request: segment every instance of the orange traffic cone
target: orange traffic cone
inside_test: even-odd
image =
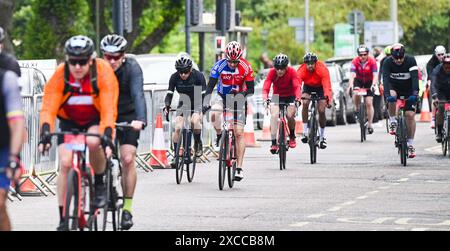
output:
[[[300,108],[297,109],[297,114],[295,120],[296,121],[295,130],[296,135],[300,135],[303,134],[304,131],[303,126],[302,117]]]
[[[422,102],[422,107],[420,117],[420,122],[431,122],[431,115],[428,98],[428,87],[424,92]]]
[[[263,126],[262,135],[260,139],[257,140],[259,141],[271,141],[271,135],[270,126],[271,114],[272,113],[268,112],[264,115]]]
[[[29,177],[26,177],[24,182],[23,182],[19,185],[19,189],[17,189],[13,181],[11,184],[11,188],[12,187],[22,195],[31,195],[38,194],[40,193],[38,189],[33,183],[30,179]],[[22,165],[20,166],[20,170],[21,176],[22,176],[26,174],[26,171]]]
[[[154,134],[152,152],[151,150],[152,154],[150,161],[150,165],[153,167],[160,167],[164,168],[169,167],[169,165],[167,157],[167,150],[165,146],[164,135],[162,119],[162,117],[161,113],[158,113],[157,116],[155,129]]]
[[[245,143],[247,147],[257,147],[260,146],[256,144],[255,134],[254,129],[253,110],[251,103],[248,103],[247,112],[246,124],[244,128],[244,137]]]

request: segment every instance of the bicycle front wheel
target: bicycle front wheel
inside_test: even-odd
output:
[[[407,162],[407,156],[408,152],[407,143],[407,131],[406,122],[403,117],[400,117],[399,122],[400,129],[399,138],[399,142],[401,163],[404,165],[402,166],[406,166]]]
[[[227,161],[229,160],[228,151],[228,134],[224,132],[223,131],[220,144],[219,161],[218,179],[219,187],[220,190],[223,190],[227,166]]]
[[[317,123],[315,117],[312,117],[309,122],[309,129],[310,127],[309,138],[310,156],[310,160],[311,164],[315,164],[316,163],[317,153]]]
[[[79,188],[79,180],[76,172],[72,169],[70,169],[67,178],[67,188],[65,200],[64,211],[64,229],[62,230],[69,231],[74,231],[78,229],[80,212],[79,208],[80,204],[78,186]]]
[[[365,124],[366,119],[365,104],[363,103],[361,103],[360,107],[359,120],[360,126],[360,130],[361,142],[364,142],[366,138],[366,122]]]
[[[191,166],[187,165],[186,167],[187,171],[187,178],[189,183],[191,183],[193,180],[195,172],[196,165],[197,161],[197,158],[194,152],[192,159],[192,164]]]
[[[281,170],[285,169],[286,155],[286,145],[285,132],[284,123],[280,123],[279,130],[279,143],[278,141],[279,148],[279,152],[280,170]]]
[[[184,133],[183,133],[179,140],[177,147],[179,149],[175,149],[175,159],[176,169],[176,180],[177,184],[180,184],[182,179],[183,174],[184,162],[184,153],[185,149],[182,146],[182,142],[186,140],[187,139],[183,139],[184,137]]]
[[[231,165],[227,167],[228,181],[229,188],[232,188],[234,185],[235,175],[237,167],[237,154],[235,137],[236,136],[232,135],[232,141],[229,145],[231,148],[229,152],[230,155]]]

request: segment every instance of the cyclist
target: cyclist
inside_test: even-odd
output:
[[[426,66],[427,76],[427,81],[426,88],[430,87],[431,85],[431,77],[434,69],[437,65],[441,64],[446,51],[445,47],[441,45],[439,45],[435,47],[434,53],[430,60],[428,61]],[[436,108],[433,104],[432,109],[432,119],[430,127],[433,129],[435,128],[435,124],[436,120],[435,116],[436,112]]]
[[[40,117],[41,138],[39,144],[39,152],[47,152],[51,146],[49,132],[54,130],[55,117],[59,118],[61,131],[69,131],[76,129],[90,133],[103,133],[104,142],[112,140],[117,114],[117,107],[119,92],[118,82],[110,65],[102,59],[96,59],[93,41],[85,36],[73,36],[65,44],[65,62],[58,66],[54,74],[45,86]],[[103,178],[106,164],[105,151],[108,158],[112,155],[111,147],[107,146],[100,147],[101,142],[98,138],[87,137],[86,141],[89,149],[89,158],[95,173],[95,196],[94,205],[99,208],[104,206],[106,202],[106,189]],[[58,137],[60,168],[57,185],[59,210],[60,214],[60,224],[57,230],[63,230],[63,203],[67,188],[67,174],[72,165],[72,152],[65,148],[64,137]]]
[[[194,135],[194,148],[195,154],[198,158],[203,155],[203,148],[201,136],[202,110],[202,102],[206,87],[206,81],[204,75],[200,72],[193,68],[193,62],[188,54],[180,54],[175,63],[175,68],[177,72],[172,75],[169,81],[169,86],[165,100],[165,105],[164,112],[167,116],[170,110],[174,92],[175,90],[180,94],[180,98],[177,107],[180,110],[176,113],[175,126],[175,131],[172,137],[174,144],[174,149],[177,149],[181,130],[183,126],[183,116],[189,116]],[[175,169],[175,158],[170,165]],[[183,109],[192,111],[183,112]]]
[[[406,122],[408,130],[408,152],[409,158],[414,158],[416,155],[413,143],[416,128],[415,115],[415,109],[417,101],[417,96],[419,92],[418,67],[415,59],[413,56],[405,55],[405,47],[401,44],[397,43],[392,46],[391,54],[392,54],[391,58],[388,58],[383,65],[383,79],[385,96],[388,102],[389,112],[390,134],[395,136],[397,124],[398,124],[395,116],[396,112],[396,101],[399,96],[403,96],[408,97],[406,107]]]
[[[244,128],[246,117],[247,97],[254,94],[254,74],[251,66],[249,62],[243,58],[243,51],[240,44],[235,41],[227,43],[225,54],[225,58],[217,62],[212,69],[205,96],[205,101],[203,111],[210,109],[209,102],[210,96],[215,86],[219,82],[217,90],[219,98],[212,108],[215,110],[222,110],[224,106],[236,111],[234,113],[234,124],[233,128],[236,136],[237,160],[237,171],[235,177],[236,182],[243,180],[243,170],[242,168],[245,151]],[[211,119],[217,134],[216,142],[216,146],[219,146],[221,135],[221,120],[222,112],[212,112]]]
[[[127,42],[125,38],[119,35],[111,34],[103,38],[100,45],[104,60],[109,62],[114,71],[119,83],[118,115],[117,120],[118,123],[125,122],[130,123],[133,129],[124,131],[116,130],[120,146],[120,160],[123,166],[122,175],[122,179],[124,200],[121,225],[122,229],[127,230],[133,226],[132,215],[132,203],[137,180],[135,162],[139,136],[141,130],[145,129],[147,118],[147,112],[145,98],[143,90],[143,74],[140,66],[134,58],[126,56],[125,53],[127,46]]]
[[[431,78],[431,92],[433,103],[437,104],[438,109],[437,118],[437,129],[436,141],[441,144],[443,136],[442,132],[444,121],[444,115],[445,103],[450,101],[450,54],[446,54],[443,58],[442,63],[440,64],[433,70]]]
[[[277,102],[289,104],[295,101],[300,102],[301,94],[301,86],[298,79],[297,73],[294,68],[289,66],[289,58],[284,54],[278,54],[273,60],[274,64],[274,68],[270,69],[264,84],[262,92],[262,97],[265,101],[265,104],[269,104],[271,101],[268,97],[272,83],[273,85],[273,92],[272,99]],[[278,146],[276,137],[278,130],[278,126],[277,122],[279,115],[280,106],[271,106],[271,134],[272,144],[270,150],[272,154],[276,154],[278,151]],[[287,109],[287,117],[290,134],[289,147],[294,149],[296,146],[295,127],[296,121],[295,122],[296,106],[290,105]]]
[[[373,99],[375,86],[377,86],[378,78],[378,72],[377,63],[375,59],[369,55],[369,48],[364,45],[360,45],[357,50],[358,56],[352,61],[351,68],[351,72],[349,82],[349,86],[347,92],[349,93],[352,88],[356,89],[363,88],[367,88],[367,95],[364,96],[367,114],[368,124],[368,133],[371,134],[373,133],[373,122],[374,112]],[[357,95],[353,95],[353,101],[356,110],[354,114],[358,114],[360,106],[360,97]]]
[[[325,112],[325,108],[331,108],[332,101],[332,91],[329,71],[325,64],[319,60],[316,54],[309,52],[304,55],[303,59],[304,63],[297,69],[300,85],[303,81],[302,98],[310,98],[312,92],[316,92],[319,97],[325,100],[319,100],[318,106],[320,133],[320,142],[319,147],[324,150],[327,146],[325,134],[326,119]],[[304,144],[308,142],[308,118],[309,100],[303,100],[302,116],[304,132],[301,140]]]
[[[17,74],[17,76],[21,77],[21,72],[20,67],[16,59],[11,55],[5,52],[3,52],[3,48],[4,44],[3,44],[5,37],[5,33],[2,27],[0,27],[0,68],[4,68],[3,69],[12,71]]]
[[[0,67],[0,133],[2,138],[0,141],[0,231],[11,231],[11,225],[6,209],[6,204],[7,196],[10,186],[11,180],[18,180],[20,177],[20,173],[18,170],[20,163],[20,152],[22,147],[23,139],[25,132],[25,123],[18,81],[18,76],[12,71],[8,71]]]

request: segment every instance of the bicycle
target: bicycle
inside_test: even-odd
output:
[[[102,208],[103,214],[102,225],[99,225],[97,219],[94,222],[94,229],[96,230],[101,229],[102,231],[106,231],[107,223],[112,223],[112,230],[115,231],[121,230],[120,219],[122,213],[123,201],[123,195],[120,194],[119,187],[122,175],[122,164],[120,160],[119,141],[117,137],[114,140],[114,145],[116,146],[113,150],[113,154],[111,159],[107,161],[108,163],[108,167],[105,171],[106,199],[106,205]],[[116,123],[116,130],[126,131],[124,130],[132,130],[133,128],[130,124],[126,122]],[[108,222],[108,215],[109,211],[111,214],[111,222]]]
[[[210,111],[223,112],[222,136],[220,142],[219,159],[219,172],[218,177],[219,185],[219,189],[223,191],[225,180],[225,176],[229,177],[228,178],[228,185],[230,189],[234,186],[234,182],[237,166],[237,151],[235,134],[234,129],[232,125],[234,120],[234,113],[241,112],[245,112],[242,110],[236,110],[228,108],[224,108],[223,110],[217,110],[213,109]]]
[[[405,116],[406,110],[406,104],[407,100],[404,96],[400,96],[397,100],[396,107],[397,105],[397,112],[398,110],[397,119],[398,123],[397,130],[395,136],[395,144],[398,149],[398,152],[400,156],[401,163],[404,167],[407,163],[408,153],[407,138],[408,138],[407,134],[406,115]]]
[[[360,125],[360,139],[362,143],[366,140],[366,136],[368,125],[367,117],[366,112],[365,98],[363,97],[367,95],[367,89],[365,88],[355,88],[354,91],[355,95],[361,96],[360,97],[361,101],[360,103],[359,112],[357,113],[358,121]]]
[[[442,148],[443,156],[445,156],[448,154],[449,158],[450,156],[450,109],[450,102],[445,102],[444,107],[444,124],[442,130]]]
[[[278,121],[278,141],[277,139],[278,145],[278,152],[280,163],[280,170],[282,170],[286,169],[286,153],[289,149],[289,145],[286,138],[286,135],[290,135],[289,126],[288,128],[286,114],[287,113],[287,109],[290,105],[294,105],[296,103],[287,103],[281,102],[275,103],[273,102],[269,104],[279,105],[280,109]]]
[[[94,171],[92,167],[86,164],[86,149],[87,151],[86,137],[97,137],[103,141],[102,136],[98,134],[86,133],[80,132],[76,129],[73,129],[69,132],[49,133],[48,137],[63,136],[66,148],[72,150],[73,154],[73,164],[67,175],[67,189],[63,206],[64,230],[68,231],[73,230],[78,230],[83,231],[85,227],[91,231],[96,230],[95,225],[96,218],[100,210],[94,207],[94,190],[93,181]]]
[[[309,109],[308,128],[309,128],[308,143],[310,150],[310,160],[311,164],[315,164],[317,161],[317,149],[319,146],[319,140],[320,138],[318,130],[317,109],[317,105],[319,100],[325,100],[325,98],[322,98],[318,96],[316,92],[311,92],[310,98],[307,98],[303,97],[300,99],[305,100],[309,100],[311,101]]]
[[[174,149],[174,156],[176,168],[176,180],[177,184],[181,183],[184,171],[186,171],[187,175],[188,182],[191,183],[194,177],[197,160],[197,156],[192,150],[191,143],[192,139],[193,131],[190,124],[190,116],[183,115],[183,125],[180,136],[177,143],[177,149]],[[169,109],[169,113],[170,112],[182,111],[183,113],[192,112],[198,112],[194,110]],[[165,120],[169,121],[168,115]],[[192,166],[189,165],[192,163]]]

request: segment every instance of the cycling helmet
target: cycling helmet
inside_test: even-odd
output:
[[[238,42],[234,41],[231,42],[226,45],[226,50],[225,52],[227,60],[238,60],[242,57],[243,53],[241,46]]]
[[[319,60],[318,59],[317,55],[311,52],[309,52],[305,54],[303,58],[303,62],[306,63],[312,62],[315,63]]]
[[[368,47],[364,45],[360,45],[357,50],[358,55],[364,52],[368,53],[367,54],[369,53],[369,49]]]
[[[388,45],[390,46],[386,46],[384,50],[384,54],[387,56],[390,56],[391,54],[391,50],[392,46]]]
[[[289,59],[287,55],[280,53],[273,59],[274,66],[276,67],[280,67],[284,68],[288,66],[289,62]]]
[[[446,54],[445,54],[442,63],[448,65],[446,64],[450,64],[450,53]]]
[[[94,53],[94,44],[92,40],[86,36],[78,35],[79,36],[74,36],[69,39],[65,44],[65,48],[64,48],[66,56],[83,57],[91,57]]]
[[[102,51],[108,53],[121,53],[125,51],[127,44],[127,40],[123,37],[119,35],[115,34],[110,34],[112,35],[107,35],[102,39],[100,44],[101,48]]]
[[[445,54],[446,52],[446,50],[444,46],[440,45],[438,45],[435,49],[435,55],[437,56],[439,54]]]
[[[400,59],[404,57],[405,55],[405,51],[406,51],[403,45],[399,43],[393,45],[391,51],[392,57],[396,59]]]
[[[191,68],[192,68],[193,63],[189,56],[190,55],[184,54],[177,59],[175,63],[175,67],[177,71],[182,71],[187,70]]]
[[[0,27],[0,43],[4,41],[3,40],[5,39],[5,36],[4,31],[2,27]]]

